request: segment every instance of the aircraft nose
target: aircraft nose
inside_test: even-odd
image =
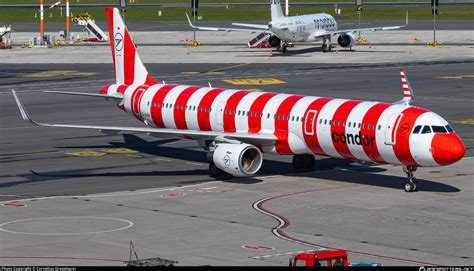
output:
[[[465,152],[465,147],[462,141],[457,134],[453,133],[446,134],[442,134],[438,133],[433,137],[432,144],[432,151],[433,157],[436,162],[441,165],[447,165],[452,164],[460,160],[464,156]]]

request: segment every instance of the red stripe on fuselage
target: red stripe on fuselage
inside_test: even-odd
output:
[[[345,127],[348,117],[350,113],[354,107],[361,103],[361,101],[350,100],[343,103],[339,107],[334,114],[332,120],[333,124],[331,127],[331,138],[333,145],[336,150],[342,157],[355,160],[357,159],[350,151],[347,142],[347,138],[345,138],[346,133],[345,132]],[[336,132],[338,136],[333,136]],[[337,123],[334,126],[334,121]]]
[[[176,85],[165,85],[162,87],[157,91],[152,99],[151,110],[151,116],[154,123],[157,128],[165,128],[165,127],[162,114],[163,106],[163,102],[166,96]],[[153,105],[158,104],[158,107]]]
[[[251,92],[249,91],[242,90],[235,93],[231,95],[227,101],[223,114],[223,127],[225,132],[236,132],[235,117],[235,112],[238,105],[245,95],[249,94]]]
[[[405,165],[410,166],[419,166],[412,156],[410,149],[409,138],[412,132],[415,123],[417,118],[424,113],[429,111],[416,107],[409,107],[402,111],[403,116],[399,121],[398,126],[394,126],[394,130],[396,127],[395,136],[396,142],[393,148],[395,154],[400,162]]]
[[[274,93],[265,93],[261,95],[253,102],[253,103],[250,108],[249,112],[256,112],[260,113],[263,112],[265,106],[270,99],[276,95],[278,94]],[[249,128],[248,132],[251,133],[256,133],[260,132],[261,128],[261,119],[263,118],[257,117],[249,117],[248,120],[248,128]]]
[[[304,140],[309,149],[314,153],[320,155],[327,155],[322,149],[320,145],[319,140],[317,136],[317,132],[318,122],[317,122],[319,114],[322,109],[329,101],[334,100],[331,98],[318,98],[309,105],[304,115],[305,116],[305,120],[302,124],[302,128],[303,132]],[[314,120],[313,135],[307,135],[305,131],[306,119],[307,119],[308,111],[313,110],[317,111],[316,115],[314,116]]]
[[[379,103],[374,105],[366,112],[364,117],[362,121],[361,131],[361,137],[365,136],[369,138],[376,138],[376,131],[382,132],[384,130],[378,130],[378,127],[372,127],[372,125],[377,125],[379,119],[382,114],[387,108],[392,105],[384,103]],[[367,156],[372,160],[379,163],[387,163],[381,156],[379,152],[377,147],[376,140],[374,140],[374,145],[370,144],[368,145],[362,144],[363,149]],[[367,129],[367,125],[371,125],[371,129]],[[384,125],[381,124],[383,128]],[[365,129],[362,127],[366,127]]]
[[[136,52],[135,47],[133,44],[131,37],[130,37],[127,29],[125,29],[124,34],[125,35],[124,40],[124,55],[123,59],[124,71],[124,80],[125,84],[132,84],[134,83],[135,61]]]
[[[224,91],[224,89],[212,89],[204,95],[204,96],[199,104],[197,115],[198,115],[198,121],[199,129],[203,131],[211,131],[210,116],[210,109],[214,100],[220,93]],[[218,109],[213,109],[216,110]]]
[[[128,86],[129,85],[122,85],[118,86],[118,87],[116,92],[119,93],[123,94],[123,96],[125,92]],[[118,103],[118,107],[123,110],[125,111],[125,105],[124,103],[120,103],[119,105]]]
[[[189,87],[185,89],[181,92],[176,100],[175,104],[179,106],[181,108],[176,107],[174,109],[174,118],[177,130],[178,129],[187,129],[186,114],[186,106],[191,95],[199,89],[202,87],[196,87],[192,86],[194,87]],[[185,109],[182,109],[183,105]]]
[[[290,116],[291,111],[296,103],[304,96],[298,96],[294,95],[287,98],[282,102],[278,108],[276,113],[275,124],[275,130],[274,134],[277,138],[277,141],[275,145],[276,152],[280,154],[292,154],[292,152],[288,140],[289,131],[288,128],[288,123]]]

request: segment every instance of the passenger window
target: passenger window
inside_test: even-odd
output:
[[[297,116],[296,119],[296,121],[299,121],[299,116]]]
[[[432,129],[434,133],[445,133],[447,132],[444,126],[431,126]]]
[[[361,128],[361,123],[358,123],[358,128]]]
[[[418,134],[420,131],[422,127],[422,125],[419,125],[415,127],[413,131],[413,134]]]
[[[267,119],[271,118],[270,117],[270,113],[267,114]]]
[[[429,126],[424,126],[422,130],[421,134],[426,134],[431,133],[431,127]]]
[[[381,130],[381,125],[378,125],[377,129],[378,127],[378,130]]]
[[[325,118],[324,122],[325,126],[327,124],[327,120]]]

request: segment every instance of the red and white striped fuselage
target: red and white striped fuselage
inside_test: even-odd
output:
[[[450,164],[460,159],[464,154],[464,147],[459,137],[450,128],[448,122],[436,114],[424,109],[407,105],[309,96],[294,95],[181,85],[164,84],[144,85],[115,85],[103,87],[100,93],[112,95],[120,92],[125,96],[119,107],[149,125],[157,128],[186,129],[205,131],[252,133],[268,133],[277,136],[277,143],[271,146],[260,146],[263,152],[285,155],[296,154],[312,154],[378,163],[386,163],[405,166],[436,166]],[[418,132],[414,132],[419,125]]]

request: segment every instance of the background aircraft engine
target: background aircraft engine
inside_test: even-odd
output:
[[[252,145],[248,144],[230,144],[225,143],[221,144],[217,144],[215,150],[213,154],[213,161],[216,166],[220,169],[234,176],[246,176],[255,174],[260,168],[262,164],[263,159],[262,154],[259,149]]]
[[[345,48],[354,46],[355,44],[355,36],[351,33],[343,33],[345,34],[341,34],[338,38],[338,43],[341,47]]]
[[[270,36],[268,40],[268,43],[273,47],[278,47],[280,44],[281,40],[276,36]]]

